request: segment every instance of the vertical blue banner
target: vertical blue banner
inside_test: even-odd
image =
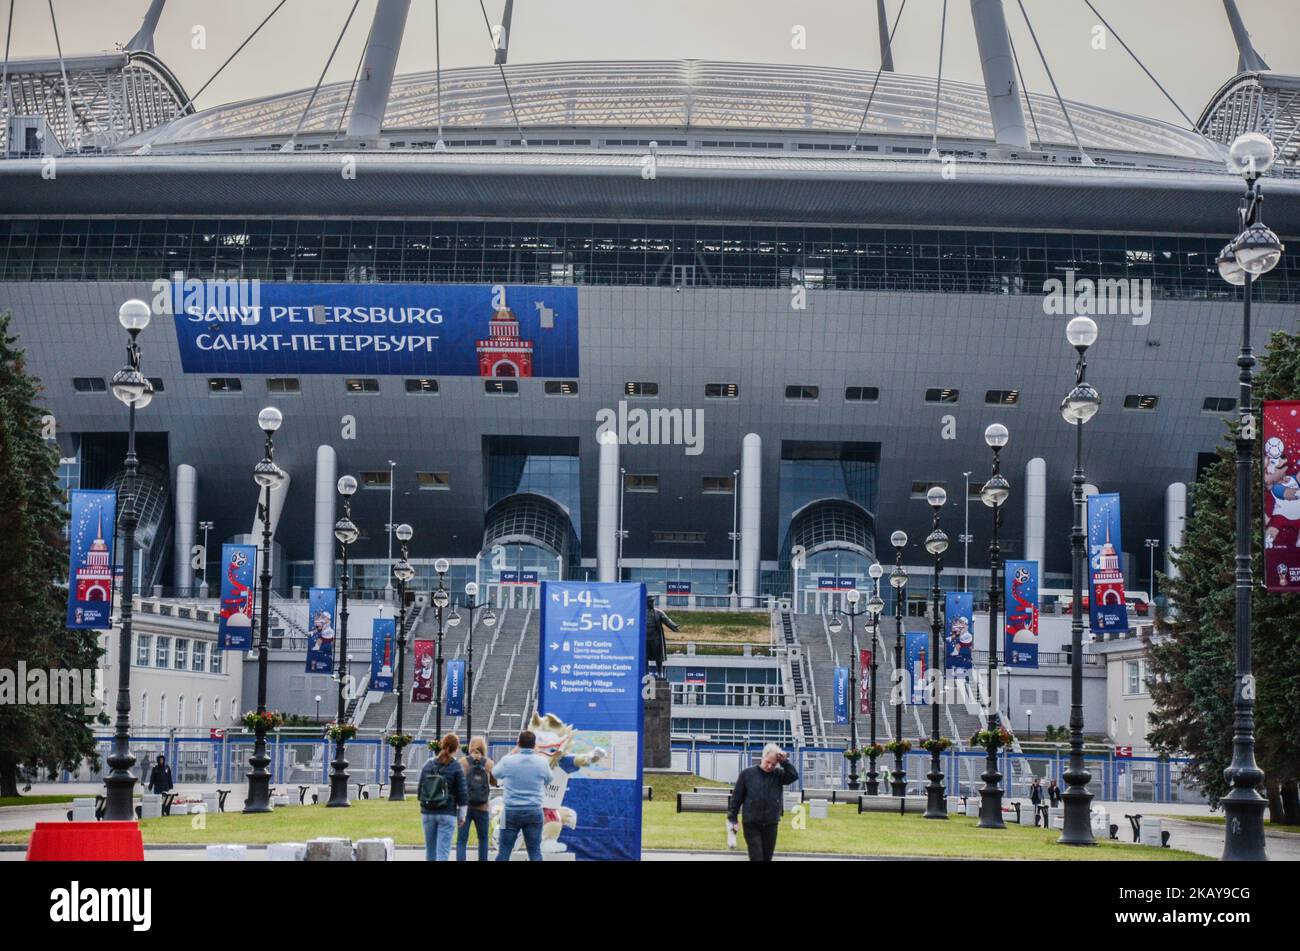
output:
[[[383,692],[391,692],[394,685],[394,671],[396,664],[396,620],[392,618],[377,618],[373,619],[372,634],[372,647],[370,689]]]
[[[1008,560],[1005,567],[1005,601],[1006,607],[1004,649],[1005,663],[1009,667],[1038,669],[1039,623],[1039,566],[1036,561]]]
[[[314,587],[309,590],[308,612],[309,616],[308,643],[305,669],[307,673],[332,674],[334,669],[335,622],[337,593],[335,588],[320,588]]]
[[[913,705],[925,705],[926,701],[925,695],[928,646],[928,633],[919,631],[906,632],[905,643],[905,662],[910,680],[909,703]]]
[[[222,548],[220,610],[220,618],[218,632],[218,642],[222,650],[250,650],[253,645],[252,629],[254,606],[254,576],[256,561],[256,547],[252,545],[224,544]]]
[[[643,697],[642,678],[645,667],[645,586],[635,583],[544,582],[542,588],[541,641],[537,719],[528,727],[538,733],[538,750],[549,754],[554,774],[543,806],[560,824],[559,842],[581,860],[639,860],[641,855]]]
[[[974,644],[973,603],[973,592],[947,592],[945,602],[945,666],[949,669],[969,670],[972,666],[972,656]]]
[[[464,715],[464,692],[465,670],[466,664],[464,659],[454,659],[446,662],[446,681],[444,691],[447,716],[457,717]]]
[[[1091,629],[1095,634],[1128,630],[1128,624],[1125,585],[1118,552],[1122,552],[1120,498],[1117,493],[1091,495],[1087,501],[1087,519],[1089,554],[1089,612]]]
[[[69,555],[70,559],[66,627],[74,629],[110,629],[114,578],[113,551],[116,507],[116,493],[111,490],[72,490],[70,503]]]
[[[844,667],[835,667],[834,672],[834,712],[836,724],[848,724],[848,669]]]

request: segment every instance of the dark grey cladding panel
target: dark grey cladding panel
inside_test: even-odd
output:
[[[441,167],[417,160],[364,155],[355,178],[342,177],[335,156],[312,156],[309,164],[290,157],[253,155],[220,159],[97,159],[60,161],[56,179],[42,180],[38,162],[0,162],[0,215],[83,214],[186,215],[477,217],[748,221],[868,225],[901,223],[924,226],[1218,234],[1234,221],[1240,182],[1231,175],[1105,171],[1033,169],[1026,175],[1004,166],[959,166],[954,180],[944,180],[937,170],[891,162],[851,172],[819,173],[796,160],[763,165],[662,167],[655,181],[642,180],[637,164],[574,168],[561,162],[533,165],[480,163]],[[1283,236],[1300,233],[1300,182],[1267,181],[1269,223]]]
[[[486,397],[478,378],[442,378],[439,396],[407,396],[400,377],[382,377],[379,395],[348,395],[341,376],[303,376],[301,395],[267,395],[264,376],[245,376],[238,396],[209,396],[205,376],[181,374],[175,334],[160,318],[142,336],[145,371],[167,387],[139,417],[142,430],[168,432],[172,464],[191,463],[199,472],[199,517],[216,521],[218,537],[250,530],[256,498],[250,471],[262,448],[255,414],[272,401],[285,412],[277,456],[292,478],[279,539],[292,559],[310,559],[316,447],[335,445],[342,473],[385,469],[389,458],[397,459],[396,516],[416,526],[413,555],[473,554],[482,538],[482,436],[536,434],[579,438],[584,555],[595,556],[597,411],[617,408],[628,380],[657,381],[660,397],[627,405],[703,411],[704,441],[698,456],[679,445],[624,446],[624,469],[661,475],[658,495],[627,495],[628,558],[730,558],[731,497],[702,494],[702,478],[738,469],[743,435],[755,431],[763,437],[763,558],[775,560],[782,527],[778,525],[780,444],[789,439],[868,442],[881,444],[878,535],[903,527],[918,543],[928,529],[929,507],[908,492],[913,481],[945,481],[950,493],[945,525],[954,539],[962,525],[962,471],[987,476],[989,456],[981,435],[988,422],[1002,421],[1012,434],[1003,458],[1012,489],[1003,535],[1015,555],[1023,551],[1024,464],[1035,455],[1047,460],[1047,561],[1053,571],[1067,567],[1073,432],[1056,410],[1072,379],[1073,353],[1064,340],[1064,317],[1044,315],[1040,297],[810,291],[806,311],[791,310],[789,293],[781,290],[580,287],[582,355],[578,397],[546,397],[540,380],[522,380],[519,398]],[[1147,327],[1123,317],[1100,317],[1100,340],[1091,353],[1090,375],[1104,398],[1103,410],[1085,431],[1088,481],[1124,495],[1126,548],[1142,557],[1140,539],[1163,534],[1163,494],[1168,482],[1193,480],[1198,453],[1212,450],[1224,431],[1224,417],[1201,412],[1205,396],[1235,396],[1238,305],[1156,300]],[[115,313],[122,299],[150,295],[149,285],[105,283],[0,284],[0,310],[11,309],[31,369],[45,384],[45,401],[65,432],[123,431],[126,415],[110,394],[76,394],[73,376],[110,376],[123,360],[123,337]],[[388,492],[360,491],[355,519],[371,537],[356,547],[358,556],[383,556]],[[1295,308],[1258,305],[1254,343],[1261,349],[1274,329],[1294,329]],[[989,513],[977,502],[971,506],[972,564],[984,565]],[[705,545],[654,543],[652,530],[705,531]],[[415,472],[449,471],[450,492],[420,491]],[[1154,392],[1161,400],[1152,414],[1122,409],[1125,394]],[[932,386],[960,389],[957,406],[926,405],[923,392]],[[879,386],[877,403],[846,403],[845,386]],[[1020,389],[1015,407],[985,406],[986,390]],[[738,400],[707,400],[705,383],[737,383]],[[816,403],[786,401],[785,386],[820,386]],[[342,416],[357,418],[357,439],[340,440]],[[943,439],[944,416],[955,422],[955,439]],[[954,542],[947,564],[961,565],[961,547]]]

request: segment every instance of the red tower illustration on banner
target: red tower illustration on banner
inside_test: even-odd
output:
[[[519,337],[519,321],[513,311],[501,305],[489,321],[489,338],[477,340],[480,377],[532,377],[533,342]]]
[[[1098,567],[1093,574],[1093,595],[1098,605],[1123,605],[1126,598],[1123,574],[1120,569],[1119,558],[1111,541],[1109,527],[1107,523],[1105,540],[1098,556]]]
[[[76,601],[111,601],[112,569],[110,562],[110,553],[103,537],[101,508],[98,519],[96,536],[87,553],[84,565],[76,570]]]

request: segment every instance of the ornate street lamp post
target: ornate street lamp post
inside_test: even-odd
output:
[[[469,616],[469,625],[466,643],[467,649],[467,658],[465,682],[462,686],[464,693],[464,707],[466,715],[466,740],[472,739],[473,669],[473,640],[476,612],[483,611],[481,623],[490,630],[495,624],[497,619],[488,602],[477,603],[478,585],[474,582],[468,582],[465,587],[466,601],[466,609]],[[454,611],[451,622],[453,626],[459,623],[459,615]]]
[[[392,573],[397,582],[397,589],[399,610],[397,636],[398,652],[397,679],[397,704],[395,730],[400,735],[403,731],[403,708],[405,687],[404,662],[406,647],[406,585],[414,576],[415,570],[408,560],[408,544],[413,535],[413,528],[404,523],[397,526],[394,533],[401,544],[401,559],[393,566]],[[394,758],[390,770],[390,801],[401,801],[405,799],[403,746],[399,745],[394,748]]]
[[[847,705],[850,730],[849,749],[857,751],[858,747],[857,718],[857,709],[859,702],[857,683],[860,676],[859,661],[855,625],[855,618],[867,614],[866,609],[855,608],[860,599],[860,593],[854,588],[845,593],[845,598],[851,606],[850,609],[838,608],[827,623],[830,633],[838,635],[843,629],[843,623],[840,619],[840,614],[849,618],[849,639],[850,661],[848,668],[849,676]],[[858,757],[849,758],[849,790],[859,790]]]
[[[996,677],[999,630],[998,612],[1000,553],[998,538],[1002,507],[1010,493],[1009,483],[1000,473],[1000,452],[1010,439],[1007,428],[998,422],[987,426],[984,436],[986,443],[993,451],[992,474],[980,491],[981,501],[993,510],[990,556],[990,570],[988,644],[988,681],[986,696],[988,706],[987,729],[992,735],[1000,731]],[[1003,829],[1001,775],[998,768],[998,746],[990,741],[987,747],[986,771],[981,777],[985,784],[980,790],[981,800],[978,828]]]
[[[868,795],[875,796],[879,794],[878,774],[876,769],[877,753],[877,711],[879,707],[877,695],[877,681],[878,659],[880,649],[879,630],[880,616],[885,605],[880,595],[880,583],[884,568],[878,563],[873,563],[869,569],[869,574],[873,581],[873,593],[867,603],[867,609],[871,617],[872,627],[872,649],[870,669],[870,748],[866,790]]]
[[[434,565],[438,578],[438,585],[432,596],[432,602],[435,607],[438,625],[436,651],[435,718],[435,735],[440,741],[442,734],[443,672],[444,657],[443,653],[444,625],[444,612],[450,601],[450,595],[445,586],[445,576],[451,566],[447,559],[438,559]],[[448,626],[454,626],[459,620],[457,615],[452,615],[456,620],[448,622]]]
[[[126,477],[123,484],[125,490],[118,518],[123,540],[123,578],[120,593],[120,625],[115,729],[112,751],[105,760],[111,771],[105,776],[105,820],[134,821],[133,789],[136,780],[132,770],[136,761],[130,750],[130,692],[135,536],[139,521],[135,496],[138,461],[135,449],[135,413],[151,402],[155,388],[140,370],[141,352],[137,337],[151,322],[150,306],[141,300],[128,300],[119,307],[118,321],[128,333],[127,364],[113,376],[112,394],[128,407],[128,445],[125,460]]]
[[[944,699],[940,658],[944,656],[940,646],[942,622],[940,604],[940,576],[942,569],[942,555],[948,547],[948,536],[939,527],[940,513],[947,500],[946,492],[942,487],[932,486],[927,493],[927,501],[933,512],[932,529],[925,541],[926,550],[934,556],[934,567],[932,592],[931,651],[929,668],[931,716],[931,739],[935,744],[940,738],[940,706]],[[945,784],[941,764],[941,753],[936,745],[932,745],[926,809],[922,817],[930,819],[948,819]]]
[[[1243,286],[1242,342],[1237,362],[1239,369],[1238,427],[1236,434],[1236,517],[1234,727],[1232,760],[1224,774],[1231,789],[1222,800],[1225,816],[1224,861],[1266,860],[1263,815],[1266,803],[1258,790],[1265,777],[1255,761],[1254,715],[1255,683],[1252,668],[1251,466],[1256,435],[1253,401],[1252,369],[1255,363],[1250,337],[1253,281],[1275,268],[1284,249],[1277,236],[1261,220],[1263,198],[1258,179],[1273,165],[1276,150],[1268,137],[1258,133],[1248,133],[1236,139],[1230,148],[1231,165],[1246,179],[1246,190],[1239,207],[1240,234],[1222,250],[1217,260],[1221,276],[1230,284]]]
[[[337,481],[337,490],[343,498],[344,508],[343,517],[336,522],[334,533],[341,549],[340,600],[340,631],[337,640],[339,645],[336,669],[338,680],[336,726],[340,728],[337,734],[334,759],[331,763],[329,807],[350,807],[347,788],[349,776],[345,754],[346,739],[341,730],[346,720],[345,691],[348,663],[348,592],[350,581],[348,562],[348,548],[359,539],[360,531],[350,517],[351,499],[357,488],[357,480],[350,475],[344,475]]]
[[[261,596],[258,645],[257,714],[266,713],[268,644],[272,568],[271,528],[270,523],[271,493],[283,484],[286,474],[274,461],[273,436],[283,422],[283,414],[276,407],[266,407],[258,414],[258,424],[265,436],[264,456],[254,467],[254,481],[262,490],[258,508],[262,527],[262,541],[260,582]],[[254,753],[249,760],[250,770],[247,774],[248,792],[245,802],[244,813],[268,813],[272,811],[270,799],[270,757],[267,752],[265,722],[259,719],[255,731]]]
[[[1083,426],[1099,411],[1101,399],[1096,389],[1086,379],[1086,351],[1098,338],[1096,323],[1086,316],[1076,316],[1067,324],[1066,337],[1078,353],[1074,386],[1061,403],[1061,413],[1066,422],[1076,427],[1076,460],[1071,482],[1073,514],[1071,533],[1072,583],[1070,747],[1068,764],[1063,776],[1067,785],[1062,795],[1063,811],[1063,831],[1058,843],[1068,845],[1090,846],[1096,844],[1091,827],[1091,802],[1093,797],[1087,787],[1092,778],[1084,763],[1083,666],[1083,624],[1082,607],[1086,559],[1086,518],[1085,475],[1082,462]]]
[[[903,617],[908,575],[902,564],[902,556],[908,540],[906,533],[900,530],[892,533],[889,543],[895,548],[895,564],[889,578],[890,585],[895,589],[895,610],[896,634],[894,660],[896,686],[902,686],[907,679],[900,676],[903,669]],[[900,814],[905,807],[904,800],[907,782],[902,750],[896,745],[894,755],[894,769],[891,775],[891,794],[900,799]],[[897,695],[895,690],[895,721],[894,740],[897,745],[903,740],[902,727],[902,717],[903,705],[909,698]],[[908,683],[907,690],[912,689]]]

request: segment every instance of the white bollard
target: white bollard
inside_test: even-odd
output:
[[[141,798],[141,818],[145,819],[154,818],[160,818],[162,814],[162,796],[158,794],[144,794]]]
[[[267,861],[305,861],[307,847],[306,843],[288,842],[271,844],[267,848]]]
[[[826,800],[822,799],[813,799],[809,801],[809,817],[815,819],[824,819],[828,817],[828,804]]]
[[[1159,818],[1144,816],[1139,821],[1139,844],[1147,846],[1161,847],[1162,843],[1162,823]]]
[[[214,816],[218,811],[219,795],[215,792],[204,792],[202,795],[202,801],[207,813]]]
[[[94,798],[74,798],[72,802],[73,821],[80,822],[95,822],[95,802]]]
[[[246,846],[242,844],[215,844],[205,847],[205,859],[209,861],[244,861],[246,857]]]
[[[979,819],[980,799],[976,797],[968,797],[966,805],[966,817]]]

